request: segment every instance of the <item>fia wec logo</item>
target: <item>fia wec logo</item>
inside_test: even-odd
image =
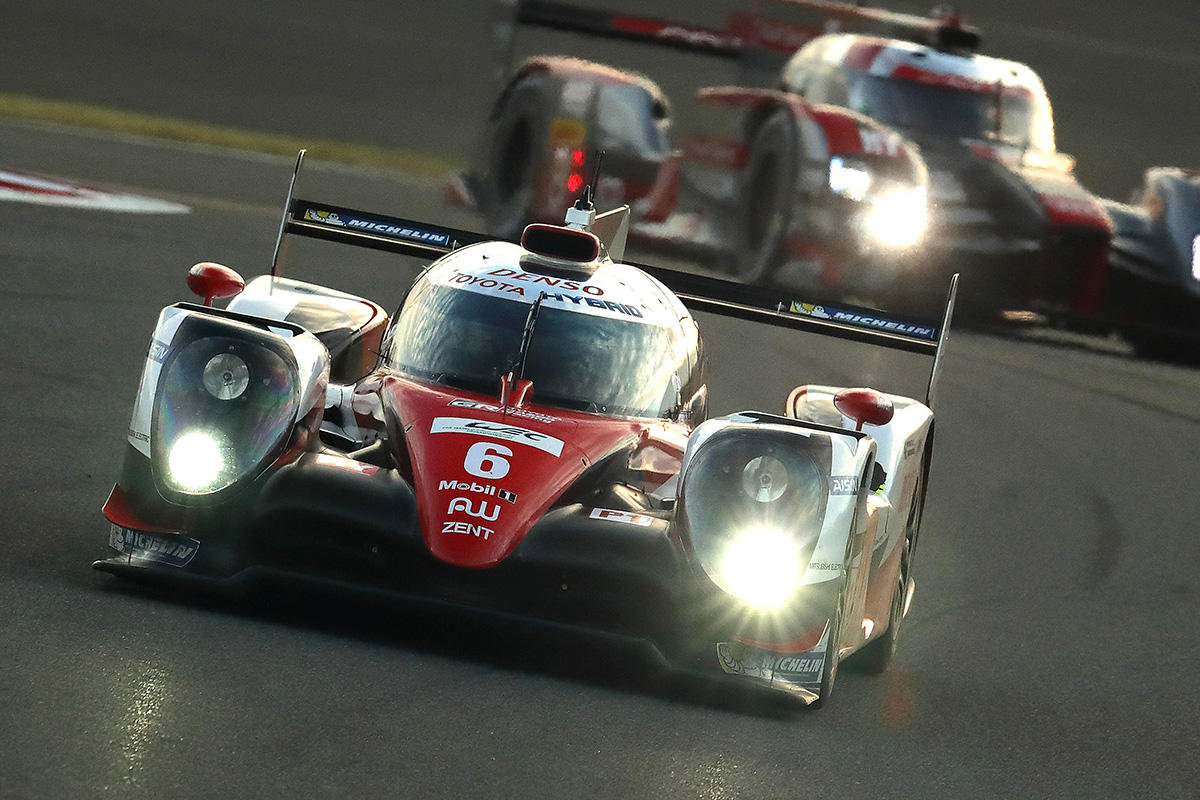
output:
[[[520,443],[543,451],[556,457],[560,456],[564,445],[563,441],[544,433],[505,423],[457,417],[438,417],[433,420],[430,430],[430,434],[447,433],[463,433]]]

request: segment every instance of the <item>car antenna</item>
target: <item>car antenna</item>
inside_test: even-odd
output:
[[[595,188],[598,184],[602,164],[606,151],[602,149],[598,149],[595,154],[595,159],[591,179],[572,207],[567,210],[565,218],[565,227],[589,232],[596,216],[594,201]]]

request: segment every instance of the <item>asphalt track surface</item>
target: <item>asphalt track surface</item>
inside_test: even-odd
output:
[[[1200,778],[1193,743],[1200,698],[1194,658],[1197,624],[1195,454],[1200,446],[1200,372],[1139,361],[1102,347],[1066,347],[962,333],[950,345],[939,403],[939,442],[917,569],[918,592],[894,667],[878,679],[844,672],[831,705],[814,713],[778,713],[748,698],[677,684],[635,653],[598,643],[360,608],[226,606],[133,593],[86,566],[104,552],[105,527],[98,510],[114,478],[146,341],[159,307],[185,297],[183,273],[195,260],[216,259],[255,275],[270,259],[289,160],[0,122],[0,167],[35,171],[185,204],[189,214],[140,215],[0,202],[0,328],[4,437],[0,587],[0,797],[680,797],[1195,797]],[[719,320],[703,319],[717,408],[774,407],[799,382],[858,383],[873,356],[797,337],[752,335]],[[311,176],[323,199],[418,215],[439,213],[436,184],[318,165]],[[317,250],[297,273],[394,304],[412,265],[344,262]],[[244,108],[300,99],[304,80],[280,98],[267,77],[223,90]],[[100,41],[126,23],[131,37],[174,22],[128,3],[106,6],[114,21]],[[232,14],[218,35],[249,42],[265,30]],[[1187,53],[1190,30],[1163,30],[1160,53]],[[99,82],[76,62],[76,85],[59,76],[57,97]],[[172,52],[147,49],[147,76]],[[1195,131],[1195,106],[1175,124]],[[159,88],[164,109],[179,101]]]

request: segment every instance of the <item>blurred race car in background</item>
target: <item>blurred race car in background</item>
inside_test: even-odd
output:
[[[207,262],[193,266],[187,281],[205,305],[181,303],[164,308],[155,327],[130,422],[122,472],[104,507],[113,555],[94,566],[132,580],[232,591],[279,584],[364,589],[439,607],[574,626],[649,643],[676,669],[781,690],[809,704],[829,698],[840,659],[852,656],[869,672],[886,667],[914,592],[913,565],[933,446],[933,397],[954,298],[953,282],[941,319],[927,324],[832,308],[806,307],[774,292],[690,274],[621,264],[629,208],[597,216],[590,203],[577,203],[563,225],[530,225],[517,245],[469,232],[294,198],[289,190],[271,274],[246,283],[231,269]],[[807,385],[792,390],[781,414],[746,411],[709,419],[702,335],[688,309],[929,356],[925,402],[872,389]],[[435,260],[419,274],[394,319],[370,300],[280,276],[280,245],[291,235]],[[225,310],[210,305],[220,297],[234,297]]]
[[[1146,246],[1147,237],[1188,243],[1200,232],[1200,191],[1194,181],[1175,182],[1162,196],[1176,211],[1156,218],[1091,194],[1073,177],[1074,159],[1056,151],[1051,107],[1040,78],[1026,65],[978,54],[980,33],[944,8],[927,18],[823,0],[763,0],[732,16],[726,31],[539,0],[510,1],[498,5],[496,60],[508,77],[494,105],[473,167],[450,184],[454,200],[479,207],[492,234],[512,236],[523,222],[546,219],[583,184],[593,152],[607,152],[598,195],[606,202],[630,202],[635,210],[631,236],[706,259],[744,281],[801,287],[824,297],[919,313],[937,303],[947,275],[960,270],[971,277],[962,297],[963,309],[975,319],[1040,320],[1088,331],[1122,330],[1136,345],[1170,349],[1182,338],[1200,337],[1200,279],[1173,247]],[[701,88],[696,95],[699,132],[674,138],[672,107],[655,82],[632,72],[568,57],[534,57],[506,72],[515,31],[521,24],[650,43],[735,60],[740,87]],[[1167,180],[1152,170],[1147,183]]]

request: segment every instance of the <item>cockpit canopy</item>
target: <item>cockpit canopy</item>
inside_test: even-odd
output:
[[[533,306],[541,298],[528,340],[523,377],[533,382],[531,404],[599,414],[634,417],[671,417],[702,383],[699,361],[699,339],[694,322],[674,297],[635,268],[605,263],[590,277],[574,280],[524,271],[519,264],[523,249],[501,242],[460,249],[437,263],[416,282],[396,319],[386,354],[388,364],[410,378],[484,394],[497,393],[502,375],[520,372],[522,344]]]

